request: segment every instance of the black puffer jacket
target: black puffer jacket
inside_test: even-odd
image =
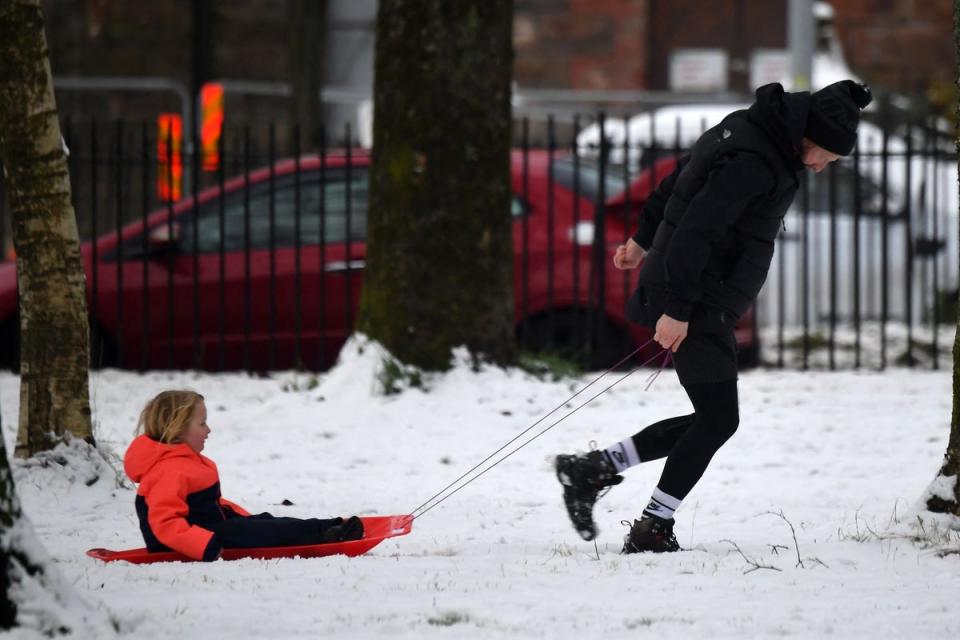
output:
[[[810,93],[788,93],[777,83],[758,88],[755,102],[749,109],[731,113],[718,125],[706,131],[669,177],[665,178],[647,202],[634,241],[648,251],[639,276],[640,287],[646,288],[657,298],[663,300],[663,312],[678,320],[689,321],[695,305],[707,305],[740,317],[755,300],[765,280],[774,251],[774,241],[799,185],[799,173],[805,168],[798,156],[810,102]]]

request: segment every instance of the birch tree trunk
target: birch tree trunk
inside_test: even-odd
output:
[[[24,577],[37,575],[42,572],[41,566],[24,551],[21,537],[23,533],[22,512],[16,495],[14,480],[7,455],[4,439],[0,436],[0,494],[0,563],[2,570],[0,577],[0,586],[3,590],[0,594],[0,629],[9,629],[16,626],[18,609],[13,590]]]
[[[510,166],[512,39],[513,0],[380,0],[377,21],[374,96],[374,134],[366,266],[358,328],[383,344],[402,361],[430,371],[449,368],[452,348],[465,344],[474,356],[505,364],[514,358]]]
[[[0,5],[0,157],[6,175],[12,219],[12,234],[17,257],[20,316],[21,387],[19,428],[16,453],[25,457],[54,446],[68,433],[92,442],[88,384],[89,332],[77,226],[72,204],[65,149],[60,133],[44,28],[44,16],[39,0],[1,0]]]
[[[46,552],[28,518],[23,514],[17,494],[4,439],[0,437],[0,631],[23,626],[36,632],[28,637],[52,637],[69,633],[79,638],[107,638],[115,635],[116,622],[106,614],[89,606],[57,569]]]
[[[960,516],[960,315],[958,315],[957,328],[953,349],[953,401],[950,434],[943,464],[934,485],[942,488],[939,492],[935,492],[927,499],[927,508],[934,512],[949,513]],[[960,87],[960,0],[954,0],[954,29],[957,71],[955,77],[956,83]],[[958,151],[960,151],[960,130],[955,134]],[[956,106],[958,119],[960,123],[960,101]],[[958,178],[960,178],[960,160],[958,160]],[[952,497],[947,493],[952,488]]]

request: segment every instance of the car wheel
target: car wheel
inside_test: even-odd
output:
[[[555,357],[573,364],[579,369],[594,370],[606,369],[620,361],[632,348],[628,334],[605,316],[599,318],[599,323],[587,309],[562,309],[550,314],[545,312],[532,317],[518,328],[518,339],[521,349],[539,355]],[[626,363],[622,368],[630,367],[630,363]]]

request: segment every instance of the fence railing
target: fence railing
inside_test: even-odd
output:
[[[349,128],[305,154],[297,129],[239,127],[226,130],[214,152],[187,145],[145,123],[64,122],[74,200],[87,272],[95,364],[141,369],[180,368],[268,370],[299,367],[317,369],[329,367],[353,326],[365,262],[369,153],[354,146]],[[889,132],[864,123],[856,152],[817,175],[806,171],[796,202],[785,219],[768,280],[755,308],[737,326],[742,359],[781,367],[880,368],[893,364],[939,367],[955,317],[958,264],[958,212],[955,156],[950,143],[930,122]],[[536,352],[554,352],[591,367],[612,363],[650,334],[626,321],[625,310],[637,273],[616,271],[609,260],[614,247],[632,235],[646,197],[702,131],[713,124],[709,116],[678,115],[670,121],[652,116],[643,121],[598,117],[582,128],[580,117],[560,123],[549,117],[532,135],[529,121],[519,121],[512,161],[516,327],[520,347]],[[0,324],[7,361],[14,359],[15,309],[0,309]],[[5,197],[0,197],[0,247],[10,247],[9,212]],[[190,192],[181,192],[185,172]]]

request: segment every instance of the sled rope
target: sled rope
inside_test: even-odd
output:
[[[651,339],[636,349],[598,376],[592,381],[528,427],[450,483],[419,506],[409,513],[415,514],[458,483],[532,429],[544,420],[557,411],[620,365],[651,343]]]
[[[669,362],[671,357],[669,349],[664,349],[636,367],[633,368],[609,385],[560,418],[549,425],[472,477],[458,486],[460,482],[549,417],[637,353],[653,342],[652,338],[623,358],[557,406],[446,486],[415,509],[409,513],[415,519],[421,516],[451,497],[551,429],[624,380],[640,368],[652,362],[665,353],[665,357],[657,370],[648,377],[646,390]],[[455,486],[453,491],[445,493]]]

